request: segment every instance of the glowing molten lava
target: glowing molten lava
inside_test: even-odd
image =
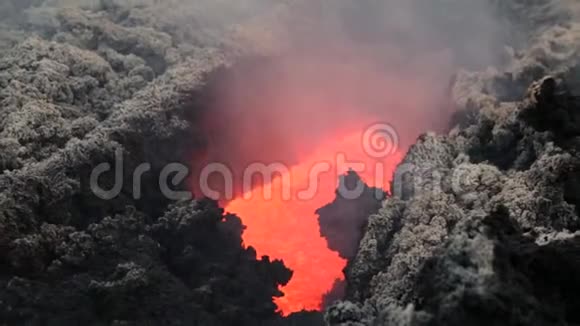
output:
[[[210,103],[200,123],[201,131],[207,140],[205,157],[194,160],[198,170],[214,163],[231,170],[231,176],[226,173],[226,179],[234,178],[233,187],[224,186],[222,173],[214,173],[207,184],[217,193],[209,194],[198,187],[203,195],[220,201],[228,212],[238,215],[246,227],[243,236],[244,244],[255,248],[258,254],[282,260],[294,273],[289,283],[281,289],[285,296],[274,300],[283,314],[304,310],[317,310],[321,308],[323,296],[331,290],[336,280],[341,279],[345,261],[328,248],[326,240],[321,237],[316,211],[334,200],[339,177],[351,167],[370,186],[390,190],[389,183],[396,165],[402,160],[401,154],[424,130],[432,130],[440,124],[446,126],[447,60],[429,57],[429,64],[418,64],[427,60],[410,61],[390,46],[377,52],[353,46],[348,42],[332,42],[323,47],[324,36],[309,52],[309,43],[285,54],[265,59],[261,57],[241,62],[216,77],[207,97]],[[387,131],[387,138],[395,135],[401,148],[383,156],[365,150],[363,138],[370,125],[386,123],[400,129]],[[285,170],[265,186],[258,174],[248,187],[243,180],[247,168],[255,163],[287,165]],[[286,187],[290,188],[290,198],[284,198]],[[270,187],[272,198],[265,197]],[[316,191],[312,191],[313,183],[317,184]],[[373,140],[369,144],[380,145]],[[309,188],[313,196],[306,194]]]
[[[250,192],[232,201],[227,205],[226,210],[241,217],[247,228],[243,235],[245,244],[255,248],[259,256],[266,255],[276,259],[281,259],[294,273],[289,283],[281,289],[285,295],[274,300],[284,315],[303,310],[320,310],[323,296],[331,289],[335,280],[343,278],[342,271],[346,263],[337,253],[328,249],[326,241],[320,234],[315,210],[334,200],[339,176],[345,173],[350,168],[354,169],[368,185],[387,188],[395,168],[402,158],[401,153],[397,152],[379,160],[373,159],[365,152],[361,142],[362,132],[336,134],[312,152],[301,155],[298,160],[298,164],[291,166],[284,175],[276,175],[270,184],[261,183]],[[285,197],[285,189],[290,191],[291,198]],[[359,170],[361,163],[364,164],[364,171]],[[344,164],[340,163],[342,157],[346,159]],[[272,195],[268,198],[269,190]]]

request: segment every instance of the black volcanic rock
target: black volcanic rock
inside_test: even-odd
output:
[[[340,176],[339,187],[336,191],[336,197],[334,201],[321,208],[316,211],[319,223],[321,236],[325,238],[330,249],[339,253],[340,257],[351,260],[355,256],[358,250],[359,243],[365,230],[369,217],[373,214],[377,213],[387,195],[384,191],[378,188],[372,188],[367,186],[356,172],[350,170],[344,175]],[[326,307],[335,302],[344,298],[347,286],[346,282],[337,280],[330,291],[326,293],[323,299],[323,307]],[[360,193],[354,198],[346,198],[342,190],[349,191],[354,191],[357,189],[361,189]]]
[[[353,170],[340,177],[340,185],[347,190],[354,190],[359,184],[363,186],[361,194],[355,198],[345,198],[339,190],[336,191],[336,197],[334,201],[316,211],[320,227],[320,233],[327,240],[329,248],[339,253],[342,258],[350,259],[355,256],[361,238],[369,216],[377,212],[386,196],[386,195],[381,189],[368,187]]]
[[[322,325],[550,325],[578,325],[580,176],[579,79],[580,29],[577,4],[572,0],[489,0],[506,20],[518,26],[502,67],[479,72],[458,72],[453,87],[453,99],[459,110],[448,135],[424,134],[408,152],[403,163],[413,172],[395,182],[393,195],[381,203],[369,195],[357,201],[339,199],[319,211],[323,232],[332,248],[351,259],[345,272],[344,300],[333,303],[324,314],[304,312],[281,318],[272,299],[292,275],[282,262],[259,256],[241,243],[243,226],[239,218],[225,214],[214,202],[199,200],[170,201],[162,195],[155,177],[167,163],[187,163],[204,140],[195,120],[206,108],[205,92],[215,73],[229,67],[238,48],[227,33],[255,15],[250,4],[267,2],[256,0],[229,2],[217,10],[215,1],[39,0],[0,0],[0,325]],[[119,197],[103,201],[90,188],[90,173],[100,163],[114,163],[116,152],[122,153],[124,171],[131,171],[145,161],[151,164],[151,173],[144,176],[142,198],[133,198],[131,173],[125,173]],[[103,184],[113,184],[113,175],[103,175]],[[444,5],[435,14],[448,15]],[[186,188],[185,180],[175,188]]]
[[[481,73],[463,72],[458,74],[454,87],[454,99],[460,110],[454,118],[454,126],[447,135],[425,134],[410,149],[396,175],[410,171],[410,177],[398,179],[393,189],[405,189],[385,201],[377,214],[371,215],[357,253],[346,271],[347,288],[345,301],[335,303],[326,310],[325,320],[330,325],[573,325],[578,324],[577,304],[579,255],[578,236],[580,222],[577,181],[580,162],[578,82],[580,31],[577,21],[578,5],[554,1],[524,2],[508,1],[504,5],[520,13],[520,23],[530,27],[525,44],[503,71],[489,70]]]
[[[161,5],[146,1],[140,5],[122,1],[10,1],[0,3],[3,18],[0,35],[0,325],[258,325],[281,320],[272,298],[281,295],[277,287],[288,282],[292,273],[280,262],[257,256],[254,250],[243,246],[241,236],[244,228],[239,218],[226,214],[213,202],[201,200],[170,201],[161,192],[157,175],[166,164],[175,162],[187,165],[201,138],[193,125],[197,113],[204,109],[202,93],[209,75],[229,64],[217,47],[222,40],[208,38],[205,30],[194,35],[177,28],[180,22],[200,15],[193,10],[168,9],[161,15]],[[110,200],[101,199],[91,188],[91,172],[98,164],[119,162],[118,154],[122,154],[122,186],[118,196]],[[132,171],[143,162],[151,164],[151,171],[141,179],[141,198],[134,197]],[[115,180],[113,174],[103,174],[100,186],[112,185]],[[175,188],[185,189],[185,180]]]
[[[427,311],[432,317],[429,325],[483,325],[487,324],[502,325],[530,324],[539,325],[552,325],[577,324],[579,316],[577,311],[578,299],[575,294],[580,288],[580,278],[578,273],[580,266],[580,244],[577,237],[572,237],[564,241],[557,240],[544,244],[539,244],[522,234],[522,230],[508,216],[507,210],[500,208],[475,224],[460,226],[461,231],[452,235],[440,254],[427,262],[419,278],[417,292],[422,299],[416,307]]]

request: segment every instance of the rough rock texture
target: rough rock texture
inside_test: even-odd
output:
[[[321,236],[325,238],[328,244],[329,249],[338,252],[341,257],[349,260],[355,257],[361,238],[369,216],[377,212],[381,207],[381,202],[385,199],[387,194],[381,189],[369,187],[363,182],[358,174],[351,170],[344,175],[340,176],[339,187],[336,192],[336,197],[334,201],[321,208],[316,211],[319,223]],[[345,297],[346,282],[337,280],[332,289],[323,297],[323,308]],[[359,185],[363,185],[360,195],[355,198],[345,198],[341,190],[355,190]]]
[[[271,317],[274,307],[270,297],[276,294],[276,285],[289,279],[291,273],[279,262],[271,262],[267,259],[256,260],[255,251],[242,249],[241,242],[242,224],[236,216],[225,216],[211,201],[176,204],[154,223],[146,223],[147,217],[130,208],[125,214],[108,217],[81,230],[68,226],[43,223],[37,232],[12,241],[7,255],[8,271],[18,276],[4,277],[0,280],[2,288],[0,318],[6,323],[52,324],[69,325],[81,323],[152,323],[170,325],[194,324],[249,325]]]
[[[277,288],[289,281],[292,273],[280,262],[257,256],[255,251],[242,245],[243,226],[237,217],[224,214],[216,203],[197,200],[184,200],[172,203],[161,194],[158,179],[160,168],[171,162],[187,163],[202,139],[193,121],[204,108],[203,90],[212,82],[208,76],[228,66],[219,31],[208,27],[204,30],[177,28],[182,21],[201,17],[199,10],[175,1],[173,6],[155,1],[0,1],[2,27],[0,35],[0,325],[258,325],[281,322],[271,297],[281,295]],[[99,163],[121,163],[122,170],[103,174],[99,180],[100,187],[111,189],[119,175],[123,184],[114,200],[104,200],[91,189],[91,172]],[[140,197],[134,196],[132,170],[144,161],[150,163],[150,172],[143,175]],[[292,318],[318,320],[320,315],[306,315]],[[186,187],[183,180],[174,190]]]
[[[225,31],[259,13],[247,8],[268,8],[266,0],[223,1],[207,0],[0,0],[0,325],[316,325],[322,323],[321,314],[305,312],[281,319],[271,299],[292,275],[280,262],[257,256],[252,248],[242,247],[240,219],[223,213],[215,203],[201,200],[168,201],[161,193],[156,176],[168,162],[187,163],[204,138],[194,123],[208,101],[205,90],[211,86],[212,76],[230,65],[233,49],[239,50]],[[580,256],[580,175],[579,80],[580,25],[574,21],[580,11],[573,0],[493,1],[503,17],[526,31],[512,35],[517,42],[504,68],[458,73],[452,94],[460,110],[449,135],[426,134],[411,148],[395,179],[393,193],[367,221],[359,210],[353,224],[363,237],[349,238],[349,245],[359,247],[356,252],[331,244],[348,257],[346,300],[331,305],[324,316],[328,325],[556,325],[579,324]],[[112,200],[103,200],[90,189],[91,170],[98,164],[118,162],[121,154],[123,171],[132,171],[143,162],[151,163],[151,171],[143,176],[141,197],[134,198],[132,173],[122,173],[119,195]],[[116,180],[111,173],[103,175],[100,186],[112,187]],[[342,232],[350,227],[334,226],[322,232]],[[341,199],[320,212],[324,214],[341,205]]]
[[[426,134],[419,138],[397,170],[393,187],[395,196],[387,199],[378,213],[370,217],[356,255],[347,268],[347,299],[326,309],[325,319],[329,325],[571,325],[579,323],[577,292],[580,284],[580,238],[577,233],[580,227],[578,186],[580,166],[580,102],[578,84],[580,25],[573,19],[576,7],[565,12],[567,3],[551,1],[524,2],[512,1],[504,4],[528,19],[519,23],[534,27],[529,33],[526,47],[514,52],[513,60],[502,71],[490,70],[479,73],[458,73],[454,88],[454,97],[460,111],[454,118],[454,128],[446,135]],[[561,24],[551,24],[552,13]],[[542,13],[545,20],[537,21]]]
[[[386,198],[386,194],[380,189],[363,186],[361,194],[354,199],[346,198],[341,194],[340,189],[336,191],[336,197],[334,201],[316,211],[319,216],[319,222],[321,235],[327,240],[330,249],[338,252],[340,256],[346,259],[350,259],[355,256],[368,216],[378,211],[381,206],[381,202]],[[340,177],[340,187],[346,190],[354,190],[362,181],[355,171],[348,171],[345,175]]]

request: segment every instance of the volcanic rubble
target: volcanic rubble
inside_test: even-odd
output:
[[[542,10],[551,9],[548,2],[539,2],[524,9],[516,2],[511,2],[516,13],[530,11],[528,25],[538,27],[529,34],[529,49],[515,53],[512,61],[503,71],[491,70],[479,73],[461,72],[457,76],[453,91],[454,99],[460,109],[453,119],[453,127],[447,135],[424,134],[410,150],[395,174],[393,190],[395,196],[387,198],[377,213],[370,216],[357,252],[346,270],[346,300],[337,302],[327,309],[325,318],[328,325],[575,325],[580,323],[578,292],[580,288],[579,184],[580,160],[580,115],[579,76],[580,25],[561,13],[554,14],[561,23],[548,26],[533,22]]]
[[[216,51],[221,41],[208,36],[213,30],[199,31],[193,35],[179,25],[192,17],[176,9],[163,20],[152,14],[165,10],[161,3],[136,6],[125,1],[71,2],[67,7],[48,0],[44,6],[27,1],[1,1],[3,25],[0,46],[0,248],[0,325],[144,325],[258,325],[279,319],[272,297],[280,295],[278,285],[287,283],[292,273],[279,261],[257,256],[253,249],[242,247],[243,226],[239,218],[224,213],[214,202],[200,200],[172,204],[162,196],[153,178],[144,177],[141,199],[133,198],[131,175],[125,175],[120,195],[112,200],[103,200],[93,194],[89,184],[91,169],[101,162],[114,162],[116,150],[122,149],[123,171],[130,171],[140,163],[148,162],[153,172],[169,162],[188,163],[191,150],[199,146],[200,136],[193,125],[195,111],[202,110],[200,93],[209,73],[227,64],[225,57]],[[108,175],[102,183],[114,182],[113,175]],[[179,44],[199,44],[186,47]]]
[[[205,91],[216,73],[232,64],[229,41],[217,23],[206,28],[183,23],[209,19],[205,15],[154,1],[127,1],[4,0],[0,4],[0,325],[321,325],[322,314],[301,313],[283,321],[271,299],[293,274],[281,262],[257,256],[253,249],[242,246],[243,225],[238,217],[226,214],[212,201],[199,200],[171,203],[158,192],[157,179],[144,177],[141,198],[133,198],[131,175],[126,175],[120,195],[111,201],[98,198],[89,188],[90,170],[100,162],[114,162],[116,150],[122,149],[125,172],[146,161],[154,172],[169,162],[189,163],[191,150],[204,144],[194,121],[210,100]],[[379,205],[371,200],[368,220],[356,218],[350,227],[327,221],[327,216],[344,216],[341,198],[318,212],[331,247],[349,259],[344,298],[331,304],[323,316],[327,325],[579,325],[580,257],[580,194],[580,98],[574,94],[579,85],[580,24],[573,23],[572,14],[555,9],[555,1],[510,1],[497,3],[530,31],[525,49],[513,52],[513,60],[505,69],[458,73],[452,94],[460,110],[448,135],[424,134],[409,151],[399,170],[412,176],[394,182],[402,190]],[[349,246],[334,242],[332,235],[349,239]],[[354,227],[359,236],[344,235],[344,228]],[[245,12],[231,12],[239,20],[245,19]],[[115,183],[112,174],[105,181]]]

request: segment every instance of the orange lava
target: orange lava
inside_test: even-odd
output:
[[[259,256],[267,255],[274,259],[281,259],[294,273],[289,283],[281,289],[285,296],[274,299],[283,315],[303,310],[320,310],[323,296],[331,289],[335,280],[343,278],[342,270],[347,262],[336,253],[328,249],[326,240],[321,237],[315,211],[333,200],[338,183],[338,176],[343,174],[350,168],[354,169],[367,184],[387,189],[395,167],[403,159],[400,151],[379,160],[369,157],[364,151],[361,142],[362,132],[346,133],[335,135],[324,142],[315,150],[299,157],[298,164],[291,166],[284,175],[276,175],[270,184],[265,184],[260,180],[259,185],[254,187],[252,191],[228,203],[225,210],[240,216],[247,228],[243,235],[244,243],[255,248]],[[356,162],[356,164],[337,164],[343,154],[347,162]],[[309,196],[305,191],[317,183],[317,189]],[[284,187],[290,187],[290,198],[284,196]],[[315,169],[330,170],[323,173],[314,173]],[[267,198],[268,186],[273,196]],[[365,165],[364,171],[359,170],[361,162]],[[311,182],[313,174],[317,182]]]

